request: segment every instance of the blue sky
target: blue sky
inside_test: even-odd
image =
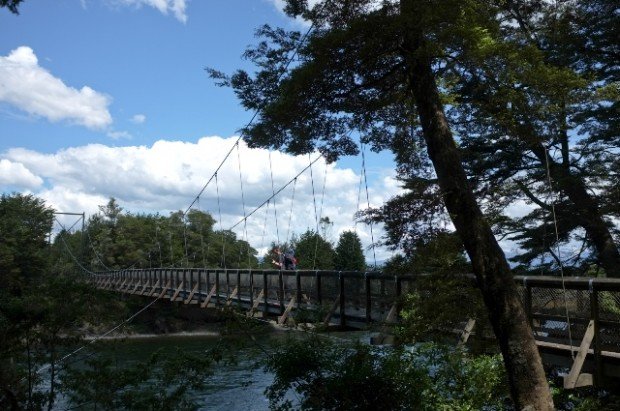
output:
[[[230,89],[216,87],[203,70],[208,66],[229,73],[238,68],[252,68],[240,57],[248,45],[255,43],[254,32],[262,23],[305,32],[307,24],[287,18],[281,11],[281,0],[64,0],[46,1],[24,0],[18,16],[0,8],[0,190],[26,192],[40,196],[58,211],[93,213],[113,195],[126,210],[164,213],[187,208],[236,139],[236,131],[250,119]],[[330,166],[318,162],[314,167],[315,196],[309,172],[299,178],[293,200],[291,186],[278,197],[281,231],[300,233],[315,226],[314,205],[333,221],[332,242],[344,229],[357,229],[365,245],[371,243],[368,227],[354,223],[353,215],[360,205],[359,189],[361,158],[345,158]],[[238,167],[241,158],[243,183],[246,191],[247,213],[271,194],[267,150],[250,150],[242,144],[219,173],[221,195],[228,201],[223,204],[223,229],[235,223],[243,216]],[[389,155],[367,155],[370,204],[377,206],[400,191]],[[308,157],[272,153],[276,189],[308,165]],[[263,243],[264,213],[248,222],[248,239],[257,247]],[[195,207],[214,213],[216,196],[213,185],[207,189]],[[384,249],[377,256],[385,260],[390,252]],[[277,240],[269,232],[266,242]],[[362,192],[361,205],[367,203]]]
[[[188,1],[185,10],[186,22],[181,21],[170,9],[166,15],[154,7],[137,2],[106,0],[72,0],[42,1],[26,0],[20,10],[20,16],[14,16],[6,10],[0,12],[0,55],[5,56],[20,46],[30,47],[38,59],[39,65],[70,87],[79,88],[86,86],[110,98],[108,110],[112,118],[111,124],[96,129],[75,125],[75,119],[65,119],[52,122],[35,115],[29,115],[5,103],[0,105],[2,112],[0,123],[2,130],[0,150],[12,147],[17,140],[24,147],[52,151],[66,146],[96,142],[104,144],[148,144],[158,139],[195,139],[205,133],[227,136],[233,134],[249,116],[240,106],[230,90],[216,87],[204,72],[204,67],[214,67],[228,72],[248,64],[241,59],[242,51],[253,42],[254,29],[265,23],[291,28],[304,28],[285,17],[269,0],[228,0]],[[145,116],[142,124],[131,120],[135,115]]]

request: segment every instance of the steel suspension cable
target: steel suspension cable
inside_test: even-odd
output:
[[[273,174],[273,168],[271,151],[268,152],[269,160],[270,175],[271,181],[272,191],[272,195],[269,199],[273,198],[274,199],[273,203],[274,207],[274,215],[276,231],[277,244],[280,245],[279,229],[278,225],[278,221],[275,196],[276,196],[274,181]]]
[[[223,267],[221,268],[226,268],[225,244],[226,242],[225,235],[222,223],[222,217],[220,201],[219,184],[217,175],[216,173],[215,178],[217,198],[217,202],[220,226],[222,242],[222,248],[221,263]]]
[[[362,165],[364,172],[364,180],[366,197],[367,203],[367,207],[370,208],[369,196],[367,176],[367,173],[365,157],[365,147],[364,143],[361,143],[362,153]],[[372,222],[370,222],[371,242],[373,253],[374,268],[376,271],[377,265],[375,243],[374,237],[373,226]]]
[[[319,236],[320,236],[319,231],[319,222],[317,210],[315,190],[312,164],[310,154],[308,152],[308,156],[310,164],[310,170],[311,182],[313,198],[313,202],[315,218],[316,228],[315,247],[313,259],[313,270],[316,269],[316,262],[318,250]]]
[[[292,53],[283,66],[277,78],[277,82],[282,78],[298,54],[301,47],[306,41],[310,34],[315,29],[315,22],[313,21],[308,29],[299,40]],[[207,188],[207,187],[215,177],[236,146],[243,137],[243,131],[235,142],[235,143],[227,153],[214,172],[199,192],[198,194],[186,210],[184,214],[188,212],[189,210]],[[254,121],[263,107],[259,107],[253,114],[251,118],[242,130],[247,129]],[[324,8],[329,1],[326,1],[321,8]]]
[[[242,176],[241,160],[240,153],[240,146],[238,141],[237,143],[237,153],[239,173],[239,177],[241,193],[243,214],[244,216],[244,237],[247,243],[246,252],[248,260],[248,268],[252,267],[251,266],[250,248],[247,227],[246,211],[245,200],[244,188]],[[239,261],[238,265],[241,266],[242,250],[239,246]]]
[[[295,192],[296,188],[297,178],[295,178],[294,181],[292,191],[292,195],[288,224],[287,233],[285,241],[286,241],[286,244],[290,246],[289,240],[290,238],[291,225],[293,212],[293,208],[295,197]]]
[[[295,179],[302,175],[311,165],[315,163],[323,157],[320,155],[312,161],[310,165],[307,166],[302,170],[294,177],[276,191],[268,198],[250,212],[245,218],[246,220],[250,217],[264,206],[267,204],[291,184],[293,183]],[[232,230],[244,221],[243,217],[241,220],[231,226],[228,230]]]
[[[551,208],[555,232],[556,244],[556,251],[558,258],[558,264],[561,276],[562,289],[563,293],[568,335],[571,354],[573,361],[575,360],[575,354],[573,349],[572,332],[568,304],[567,291],[566,291],[564,274],[563,265],[561,257],[561,251],[559,239],[559,233],[555,208],[556,198],[551,204]],[[553,191],[549,162],[549,152],[548,148],[543,146],[545,153],[545,162],[547,178],[547,182],[549,186],[550,191]]]

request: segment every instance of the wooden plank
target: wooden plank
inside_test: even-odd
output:
[[[187,299],[184,302],[186,305],[190,303],[191,300],[192,302],[193,297],[196,292],[198,288],[198,283],[196,283],[189,295]]]
[[[172,301],[176,301],[177,298],[179,294],[183,288],[184,286],[184,282],[182,281],[177,289],[176,289],[174,294],[173,295],[170,299]]]
[[[323,326],[327,326],[329,323],[336,309],[340,303],[340,296],[338,296],[334,301],[331,308],[328,312],[324,318],[323,322]]]
[[[168,290],[171,284],[171,283],[170,279],[168,282],[162,290],[158,296],[157,299],[164,297],[164,296]]]
[[[205,300],[200,306],[202,308],[206,308],[208,305],[212,297],[215,293],[217,284],[214,284],[212,288],[207,296]]]
[[[457,345],[460,346],[466,344],[475,326],[476,322],[476,320],[470,318],[464,328],[463,331],[460,336],[459,341]]]
[[[228,306],[230,306],[232,303],[232,299],[237,295],[238,291],[238,287],[239,286],[235,287],[233,291],[228,297],[225,305]]]
[[[118,289],[120,292],[125,285],[127,281],[126,277],[118,287]],[[121,281],[119,278],[119,282]]]
[[[261,302],[261,299],[264,298],[264,289],[261,289],[258,295],[254,300],[254,302],[250,310],[247,314],[248,316],[252,317],[257,309]]]
[[[397,308],[397,303],[393,303],[384,322],[387,324],[391,324],[396,322],[397,316],[398,306]]]
[[[282,315],[278,317],[278,324],[282,326],[285,322],[288,316],[295,304],[296,298],[297,297],[293,297],[290,301]]]
[[[148,296],[152,296],[156,293],[156,289],[159,287],[160,281],[158,280],[153,287],[151,291],[148,295]]]
[[[134,281],[129,281],[124,287],[119,290],[122,292],[126,292],[134,285]]]
[[[592,319],[588,325],[583,338],[576,357],[575,358],[569,374],[564,377],[564,388],[569,389],[576,388],[583,365],[594,336],[594,322]]]
[[[137,289],[142,286],[142,283],[139,279],[135,287],[131,292],[131,294],[135,294],[137,293]]]

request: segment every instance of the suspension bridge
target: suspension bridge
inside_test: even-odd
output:
[[[230,309],[249,317],[261,317],[281,325],[307,323],[350,328],[379,330],[374,342],[386,342],[392,326],[398,323],[403,295],[415,291],[419,277],[412,275],[389,276],[379,271],[367,272],[346,271],[230,269],[223,260],[220,268],[160,268],[111,270],[104,265],[94,247],[93,252],[106,271],[94,272],[87,268],[69,251],[75,262],[86,272],[94,285],[99,288],[158,301],[163,300],[174,304],[191,305],[206,309]],[[569,370],[563,381],[566,388],[594,385],[603,386],[620,378],[620,279],[565,277],[559,277],[514,277],[516,285],[545,364],[565,367]],[[263,237],[269,208],[273,207],[276,245],[288,244],[290,236],[296,185],[301,175],[308,172],[310,176],[316,233],[322,216],[327,174],[327,162],[320,198],[318,202],[312,166],[323,156],[312,159],[308,154],[308,165],[279,188],[275,187],[271,151],[269,157],[271,192],[265,200],[252,209],[246,201],[240,145],[244,135],[240,135],[211,176],[183,213],[183,218],[206,197],[208,187],[214,185],[217,203],[216,215],[222,232],[242,229],[241,237],[249,243],[247,221],[261,209],[266,208]],[[223,227],[220,192],[221,184],[217,176],[236,148],[242,217],[227,229]],[[286,238],[280,238],[277,205],[285,190],[292,186]],[[366,207],[370,207],[364,145],[360,142],[362,162],[356,211],[360,211],[362,187],[365,187]],[[458,331],[458,344],[465,344],[476,331],[476,318],[467,318]],[[310,27],[293,51],[280,76],[284,73],[312,29]],[[477,292],[475,278],[469,275],[469,288],[460,291],[466,293]],[[370,238],[376,267],[375,243],[373,229],[370,224]],[[188,266],[187,238],[185,238],[185,267]],[[258,109],[244,128],[248,128],[259,113]]]
[[[202,308],[233,309],[250,317],[260,316],[280,324],[311,323],[361,329],[380,330],[374,341],[384,342],[390,327],[398,322],[402,294],[416,290],[417,276],[387,276],[380,272],[347,272],[308,270],[286,271],[282,270],[204,269],[200,268],[182,269],[166,268],[162,269],[138,269],[99,273],[91,277],[94,284],[103,289],[186,305],[196,305]],[[545,364],[569,368],[564,382],[567,389],[590,385],[605,385],[620,378],[620,280],[612,279],[571,277],[566,279],[544,276],[528,277],[516,276],[515,281]],[[465,344],[474,330],[476,319],[470,317],[459,331],[458,344]],[[474,292],[475,278],[467,275],[472,288],[462,292]],[[568,296],[569,304],[565,307],[563,295]]]

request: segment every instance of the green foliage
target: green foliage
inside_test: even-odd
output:
[[[341,342],[335,343],[324,338],[313,336],[304,339],[288,340],[278,348],[266,365],[266,369],[275,374],[274,381],[266,392],[272,410],[289,410],[293,409],[312,410],[377,410],[463,410],[500,409],[507,396],[503,366],[499,356],[488,356],[472,357],[463,352],[436,345],[420,345],[403,349],[378,348],[358,343],[348,344]],[[297,394],[299,403],[293,403],[290,393]]]
[[[313,230],[309,230],[300,235],[296,242],[294,243],[295,255],[298,260],[297,269],[309,269],[330,270],[334,269],[334,263],[335,253],[331,244],[320,235]]]
[[[167,218],[159,215],[125,213],[113,197],[105,206],[100,206],[101,214],[92,216],[87,223],[85,233],[77,232],[70,235],[68,241],[76,242],[78,238],[86,237],[91,246],[87,249],[84,257],[85,265],[96,271],[131,267],[136,268],[168,267],[172,266],[195,267],[247,268],[257,266],[256,250],[251,247],[247,241],[237,239],[236,234],[226,230],[214,231],[215,220],[208,213],[197,210],[191,210],[185,215],[180,211],[172,213]]]
[[[346,231],[341,233],[335,252],[334,269],[344,271],[363,271],[366,267],[366,263],[360,239],[356,232],[350,231]]]
[[[0,271],[2,278],[0,289],[13,293],[19,293],[21,288],[27,286],[29,282],[43,274],[49,265],[48,259],[49,255],[47,240],[52,228],[53,218],[53,210],[47,207],[43,201],[31,195],[14,194],[10,195],[3,194],[0,198],[0,256]]]
[[[84,365],[76,366],[65,369],[63,376],[63,389],[72,403],[95,409],[100,407],[107,410],[137,409],[160,410],[192,410],[197,409],[192,397],[192,392],[204,387],[212,365],[220,356],[217,351],[197,353],[190,353],[178,350],[174,353],[165,353],[160,350],[152,355],[147,361],[128,364],[100,354],[86,361]]]

